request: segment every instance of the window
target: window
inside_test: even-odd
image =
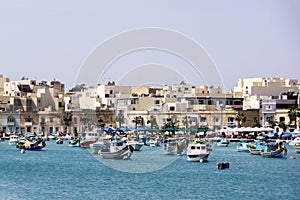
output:
[[[234,117],[228,117],[228,123],[234,123]]]
[[[266,106],[266,110],[272,110],[272,106],[268,105]]]
[[[110,94],[112,95],[113,94],[113,90],[110,90],[109,93]]]
[[[215,120],[215,122],[219,122],[219,118],[216,117]]]
[[[159,105],[160,104],[160,100],[155,100],[154,103],[155,105]]]
[[[201,117],[201,122],[204,123],[206,122],[206,117]]]
[[[105,94],[105,98],[108,98],[109,96],[109,94]]]
[[[279,120],[281,122],[285,122],[285,117],[280,117]]]
[[[170,106],[170,111],[175,111],[175,107],[174,106]]]
[[[204,100],[198,100],[198,104],[202,104],[200,105],[204,104]]]

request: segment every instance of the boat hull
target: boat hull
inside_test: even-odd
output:
[[[209,153],[204,153],[206,154],[187,154],[187,161],[192,162],[206,162],[208,161]]]
[[[116,159],[129,160],[133,152],[133,147],[129,145],[126,146],[120,150],[115,152],[100,152],[100,155],[103,157],[101,158],[108,159]]]

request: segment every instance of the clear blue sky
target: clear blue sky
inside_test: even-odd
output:
[[[102,42],[112,36],[124,31],[142,27],[160,27],[178,31],[192,38],[204,47],[217,66],[225,85],[225,90],[229,90],[236,85],[239,78],[256,77],[279,77],[300,79],[300,1],[294,0],[232,0],[186,1],[172,0],[168,1],[156,0],[143,1],[139,0],[129,1],[68,0],[64,1],[57,0],[41,1],[36,0],[18,1],[13,0],[0,2],[0,72],[12,80],[18,80],[23,76],[39,80],[51,80],[55,78],[65,83],[68,89],[74,85],[81,65],[92,50]],[[149,54],[140,52],[135,55],[131,55],[115,64],[106,76],[106,80],[115,79],[119,66],[141,65],[152,57],[156,63],[158,58],[167,64],[174,63],[179,59],[163,53],[153,52]],[[202,83],[192,77],[189,82],[198,86]],[[140,57],[147,57],[145,61]]]

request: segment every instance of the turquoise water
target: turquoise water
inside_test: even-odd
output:
[[[44,151],[27,151],[23,155],[13,146],[9,146],[7,142],[0,142],[0,199],[274,199],[299,199],[300,192],[299,188],[300,168],[300,154],[295,154],[293,147],[288,147],[288,157],[296,155],[296,160],[286,159],[265,158],[244,153],[240,153],[235,150],[236,144],[231,143],[228,148],[215,146],[207,163],[188,163],[185,156],[175,158],[162,154],[162,149],[155,149],[148,147],[143,147],[143,152],[134,152],[130,161],[116,160],[110,160],[104,163],[97,155],[90,154],[88,150],[76,147],[70,147],[66,144],[58,145],[53,141],[48,141]],[[216,162],[226,161],[230,162],[230,169],[218,170]],[[143,173],[138,168],[157,170],[151,172]],[[123,171],[115,170],[116,166],[122,166]],[[133,171],[137,173],[124,172],[127,168],[131,168],[126,171]],[[113,165],[114,168],[107,167]]]

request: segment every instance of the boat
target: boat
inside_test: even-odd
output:
[[[133,140],[132,140],[128,142],[128,145],[132,146],[134,151],[140,151],[144,144],[144,143]]]
[[[56,144],[63,144],[63,139],[62,138],[58,138],[56,141]]]
[[[288,144],[291,146],[293,146],[300,145],[300,137],[296,137],[296,138],[289,142]]]
[[[25,139],[26,140],[21,140],[17,143],[16,148],[30,150],[42,150],[46,145],[45,141],[43,139],[39,138],[35,140],[31,140]]]
[[[241,141],[241,143],[240,141],[236,147],[237,151],[240,152],[250,152],[249,148],[254,145],[252,144],[247,142]]]
[[[182,139],[176,138],[168,138],[166,141],[164,149],[164,154],[169,155],[180,155],[184,154],[187,146],[186,144],[187,142],[185,138],[180,138]]]
[[[268,144],[264,142],[256,142],[255,144],[250,146],[249,149],[250,154],[255,155],[261,155],[261,152],[263,152],[264,147]]]
[[[85,148],[90,148],[90,144],[92,144],[96,142],[98,140],[94,139],[87,139],[80,141],[80,147]]]
[[[9,141],[9,145],[16,145],[19,141],[19,136],[15,135],[10,135]]]
[[[192,143],[188,145],[187,150],[187,161],[194,162],[204,162],[208,161],[208,156],[210,155],[210,151],[207,148],[206,144],[204,144],[192,142]]]
[[[114,146],[114,144],[111,144],[111,146],[110,151],[102,151],[100,148],[99,152],[100,156],[102,156],[103,159],[116,159],[129,160],[133,152],[133,147],[131,145],[121,146],[123,148],[118,148],[118,146]]]
[[[226,138],[222,138],[221,141],[217,142],[217,146],[224,147],[228,147],[229,143],[230,143]]]
[[[219,162],[218,164],[217,162],[218,168],[218,169],[222,169],[229,168],[229,162]]]
[[[79,147],[80,145],[80,139],[78,138],[71,137],[73,138],[69,139],[69,146],[72,147]]]
[[[106,151],[110,151],[108,150],[110,145],[112,136],[108,135],[107,135],[103,137],[99,137],[97,141],[94,143],[90,144],[90,149],[91,153],[96,154],[98,154],[99,150],[101,149],[103,152],[106,148]]]
[[[261,152],[261,156],[265,157],[280,158],[286,158],[287,156],[287,150],[283,143],[281,142],[277,142],[272,144],[270,143],[264,147],[263,152]]]

